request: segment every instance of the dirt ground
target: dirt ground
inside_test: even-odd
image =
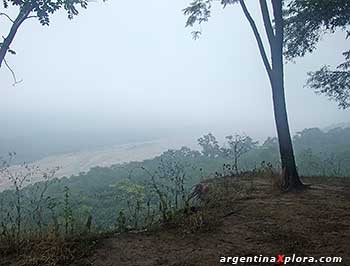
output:
[[[320,257],[325,256],[333,256],[342,257],[342,263],[291,263],[286,265],[350,265],[350,182],[341,179],[331,181],[319,178],[308,178],[307,182],[313,184],[311,188],[304,192],[288,193],[273,192],[271,184],[260,180],[254,180],[251,191],[237,197],[237,180],[216,180],[216,187],[221,194],[211,208],[210,215],[215,216],[215,224],[208,229],[195,232],[184,231],[185,225],[180,228],[164,229],[155,232],[129,233],[118,235],[102,240],[94,254],[88,261],[89,265],[102,266],[199,266],[225,265],[219,262],[221,256],[277,256],[277,254]],[[262,263],[248,263],[247,265],[265,265]]]

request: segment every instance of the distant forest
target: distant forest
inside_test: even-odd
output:
[[[178,150],[168,150],[158,157],[140,162],[133,162],[115,165],[110,167],[96,167],[87,172],[68,178],[56,179],[53,171],[43,174],[44,181],[26,186],[25,183],[30,180],[31,173],[36,170],[25,165],[17,172],[11,172],[4,164],[1,172],[2,178],[17,177],[17,189],[9,190],[0,193],[0,228],[0,232],[6,235],[16,231],[15,221],[22,220],[19,231],[25,229],[42,231],[43,229],[60,231],[79,230],[88,224],[98,230],[112,230],[123,227],[137,228],[159,220],[159,216],[167,217],[183,206],[194,185],[208,178],[224,176],[241,176],[248,172],[254,176],[267,171],[272,172],[281,172],[277,138],[268,138],[261,144],[246,135],[237,135],[227,136],[225,143],[219,144],[214,135],[210,133],[199,138],[198,143],[201,148],[199,151],[184,147]],[[317,128],[306,129],[296,134],[293,138],[299,173],[303,176],[319,176],[339,178],[345,178],[350,176],[350,127],[348,128],[335,128],[325,132]],[[23,189],[19,185],[20,180],[23,184]]]

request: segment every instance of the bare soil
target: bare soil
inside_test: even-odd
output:
[[[209,211],[203,219],[208,219],[208,223],[194,230],[191,218],[186,221],[190,224],[172,228],[164,228],[153,232],[129,233],[112,236],[100,242],[93,256],[88,259],[87,264],[98,266],[203,266],[224,265],[219,262],[221,256],[274,256],[278,254],[321,257],[326,256],[333,256],[342,257],[342,263],[332,264],[323,263],[322,265],[350,265],[350,184],[349,179],[337,179],[307,178],[307,182],[313,184],[310,189],[302,192],[290,193],[282,193],[273,190],[270,181],[259,180],[249,181],[239,181],[227,178],[223,178],[210,181],[211,188],[218,193],[213,193]],[[246,184],[245,188],[250,187],[249,194],[246,189],[242,194],[238,182]],[[321,265],[317,263],[291,264],[292,265]],[[264,265],[251,263],[245,265]]]

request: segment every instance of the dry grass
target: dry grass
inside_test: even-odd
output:
[[[80,266],[91,265],[86,258],[90,256],[94,248],[98,241],[97,237],[93,236],[83,237],[77,237],[68,239],[47,237],[47,238],[36,239],[34,238],[20,241],[22,242],[15,246],[9,246],[3,245],[0,251],[1,260],[0,261],[0,265],[9,266],[13,265],[20,266],[37,266],[41,265],[50,266],[62,266],[69,265]]]

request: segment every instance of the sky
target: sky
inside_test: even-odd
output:
[[[4,67],[0,71],[0,122],[2,126],[0,138],[16,138],[55,134],[93,134],[100,137],[110,134],[134,135],[141,139],[143,135],[158,137],[177,135],[189,135],[195,138],[209,131],[221,135],[243,132],[259,139],[275,135],[275,129],[270,86],[252,33],[238,5],[230,6],[224,10],[217,5],[208,24],[202,26],[203,34],[199,40],[193,40],[190,33],[192,29],[184,27],[186,18],[181,11],[188,4],[188,0],[167,1],[161,0],[137,1],[124,1],[90,2],[89,7],[72,20],[68,20],[65,12],[60,12],[51,17],[51,26],[43,27],[34,19],[26,21],[18,33],[11,47],[18,53],[14,56],[8,55],[7,59],[22,82],[13,87],[10,73]],[[315,53],[287,64],[285,68],[285,82],[288,112],[292,133],[310,127],[323,127],[342,122],[350,122],[350,110],[339,110],[336,103],[328,101],[325,96],[318,96],[304,86],[308,71],[316,70],[325,64],[335,65],[343,60],[341,53],[348,45],[343,32],[323,39]],[[251,1],[249,7],[261,30],[261,20],[257,4]],[[7,34],[9,24],[1,16],[0,31],[2,35]]]

